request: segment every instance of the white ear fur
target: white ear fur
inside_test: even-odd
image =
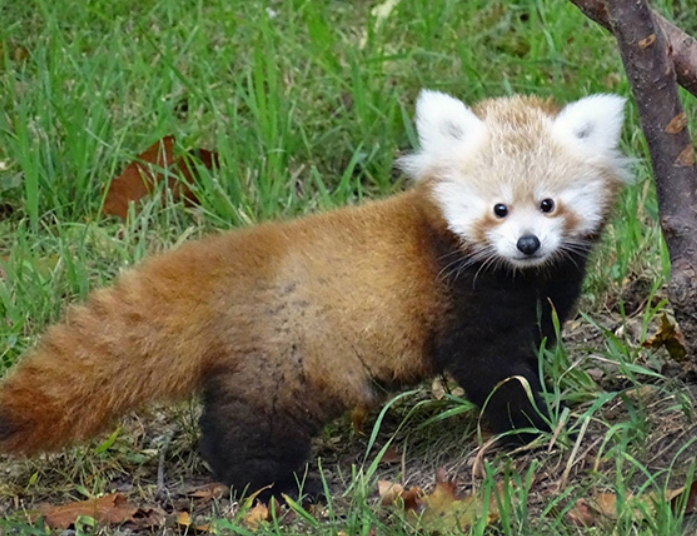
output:
[[[598,94],[583,98],[564,107],[553,121],[553,131],[556,137],[573,149],[578,151],[584,156],[614,156],[619,140],[624,118],[624,106],[626,99],[616,95],[608,94]]]
[[[416,125],[421,149],[415,154],[403,157],[398,163],[403,170],[413,177],[417,179],[424,175],[433,163],[446,161],[454,156],[460,156],[475,146],[477,140],[484,138],[485,124],[461,101],[444,93],[431,90],[421,90],[416,105]]]
[[[416,123],[422,152],[440,152],[446,147],[465,144],[484,127],[483,123],[462,101],[441,92],[429,90],[422,90],[417,100],[416,107]]]

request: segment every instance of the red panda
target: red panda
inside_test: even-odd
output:
[[[611,95],[589,96],[562,108],[534,97],[515,96],[484,101],[472,108],[442,92],[422,91],[415,110],[420,149],[398,163],[416,182],[412,189],[388,198],[282,223],[269,223],[195,241],[150,259],[117,279],[113,286],[92,292],[85,304],[71,308],[19,362],[0,385],[0,452],[27,455],[61,448],[97,434],[125,412],[151,401],[172,400],[200,393],[204,408],[200,420],[202,453],[218,478],[241,491],[273,484],[272,493],[297,491],[296,476],[308,457],[310,441],[326,422],[350,408],[376,406],[387,391],[414,384],[442,371],[449,371],[484,412],[495,432],[548,427],[541,404],[536,348],[544,338],[553,342],[552,310],[566,320],[579,294],[589,254],[609,216],[614,199],[627,175],[626,160],[617,149],[623,118],[624,99]],[[515,375],[526,379],[534,394],[532,402],[518,381],[500,382]]]

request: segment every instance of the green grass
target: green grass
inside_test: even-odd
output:
[[[382,21],[370,13],[377,3],[321,0],[185,2],[181,0],[62,2],[0,0],[2,56],[0,60],[0,201],[8,214],[0,220],[0,354],[3,368],[11,365],[65,308],[143,257],[205,233],[275,218],[286,218],[389,194],[406,186],[393,167],[395,157],[414,146],[413,109],[416,95],[422,86],[449,92],[467,101],[519,92],[552,96],[564,102],[595,92],[630,94],[612,38],[585,18],[569,3],[550,0],[502,1],[404,0]],[[630,102],[622,146],[636,161],[637,184],[626,188],[589,274],[578,327],[594,335],[544,354],[551,383],[550,404],[564,399],[573,409],[563,417],[576,435],[562,435],[553,454],[529,454],[524,465],[504,455],[490,457],[481,486],[491,489],[506,476],[505,497],[505,515],[495,527],[474,526],[472,534],[578,534],[563,513],[593,489],[611,490],[618,494],[618,515],[603,529],[618,534],[677,534],[681,516],[660,507],[639,522],[627,495],[675,487],[691,479],[689,434],[676,432],[677,442],[657,465],[651,443],[667,421],[686,429],[693,423],[691,396],[685,386],[656,374],[666,355],[640,347],[664,307],[661,288],[669,269],[657,224],[657,208],[634,106]],[[202,206],[194,208],[150,202],[128,223],[100,215],[105,186],[142,150],[167,134],[175,134],[179,150],[204,147],[220,152],[221,170],[203,173],[195,188]],[[398,420],[406,419],[394,440],[415,446],[409,459],[412,469],[447,464],[469,473],[456,460],[477,426],[467,403],[415,397],[390,409]],[[316,521],[298,516],[293,526],[269,524],[268,534],[298,531],[321,534],[412,534],[398,512],[387,513],[374,507],[375,481],[385,471],[368,463],[345,474],[347,492]],[[534,499],[522,484],[532,472],[562,475],[578,437],[585,450],[584,433],[596,441],[597,466],[581,474],[569,473],[565,489]],[[87,457],[78,468],[64,474],[60,487],[83,486],[91,472],[107,471],[104,460],[86,450],[66,462]],[[697,28],[697,12],[686,3],[665,1],[655,3],[665,14],[675,13],[685,28]],[[458,434],[439,440],[443,426],[464,416],[470,417]],[[659,402],[646,402],[626,394],[650,384]],[[89,480],[89,493],[108,492],[108,479]],[[245,533],[237,517],[221,521],[232,532]],[[593,379],[587,369],[604,369],[604,381]],[[687,103],[690,118],[697,112],[694,100]],[[31,494],[31,482],[15,481]],[[604,531],[590,527],[582,533],[600,534]],[[632,293],[634,281],[647,281]],[[41,465],[29,474],[43,475]],[[620,420],[607,414],[620,411]]]

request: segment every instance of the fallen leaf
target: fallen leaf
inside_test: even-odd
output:
[[[381,497],[382,506],[395,505],[401,506],[412,521],[428,532],[448,532],[454,530],[464,530],[468,528],[486,512],[486,523],[489,524],[498,520],[500,516],[495,495],[502,492],[499,484],[485,505],[485,492],[463,497],[458,497],[456,480],[447,478],[446,470],[440,469],[436,473],[436,486],[431,494],[426,496],[420,488],[413,487],[405,491],[402,485],[383,480],[378,482],[378,487]]]
[[[389,446],[385,451],[380,459],[380,463],[388,465],[398,463],[402,460],[402,455],[398,450],[391,446]]]
[[[385,506],[393,504],[401,496],[404,491],[404,489],[402,485],[398,483],[393,483],[387,480],[381,479],[378,482],[378,492],[381,499],[381,504]]]
[[[192,531],[197,532],[215,532],[210,524],[193,524],[189,513],[185,511],[180,511],[182,512],[177,513],[176,521],[179,526],[185,529],[188,529],[188,532]]]
[[[403,506],[405,511],[412,511],[416,512],[420,508],[422,504],[422,500],[424,493],[422,489],[418,487],[413,486],[401,494],[401,499],[403,502]]]
[[[215,499],[219,499],[229,493],[229,487],[219,482],[214,482],[190,491],[186,494],[192,498],[206,501]]]
[[[430,532],[445,532],[455,530],[466,530],[486,512],[486,525],[498,520],[500,516],[495,495],[491,495],[487,504],[485,504],[485,494],[481,492],[477,494],[458,498],[456,491],[457,486],[454,479],[448,479],[445,471],[441,469],[436,474],[436,487],[432,493],[423,498],[425,506],[419,519],[420,526]],[[500,493],[498,486],[496,493]]]
[[[259,502],[246,513],[244,517],[244,522],[246,526],[253,530],[256,530],[262,522],[266,522],[270,521],[270,510],[266,504]]]
[[[182,511],[178,513],[177,514],[176,520],[179,525],[187,527],[191,525],[191,518],[189,513],[185,511]]]
[[[633,517],[637,520],[643,520],[647,513],[655,513],[657,505],[663,501],[669,502],[673,512],[678,513],[683,504],[685,505],[685,515],[692,515],[697,509],[697,481],[687,489],[683,488],[667,491],[659,497],[656,493],[649,493],[641,495],[626,494],[625,501],[633,510]],[[617,520],[617,494],[605,492],[606,493],[595,493],[592,497],[579,499],[573,508],[568,511],[566,515],[568,520],[574,525],[588,527],[601,525]]]
[[[246,526],[252,530],[255,530],[259,528],[260,524],[272,521],[273,517],[273,512],[280,513],[280,504],[274,497],[269,501],[268,505],[259,501],[245,513],[243,520]]]
[[[573,525],[579,527],[590,527],[594,525],[597,519],[597,512],[591,508],[591,506],[583,499],[578,499],[574,507],[569,510],[566,514],[567,520]]]
[[[684,361],[687,354],[684,337],[682,333],[679,329],[676,323],[671,321],[665,313],[661,317],[661,323],[659,328],[656,333],[642,344],[643,347],[657,349],[662,347],[666,349],[673,360],[679,362]]]
[[[417,511],[421,505],[421,500],[425,493],[420,488],[412,486],[407,491],[400,483],[395,483],[385,480],[378,480],[378,488],[382,506],[400,505],[404,511]]]
[[[697,511],[697,482],[693,482],[689,488],[685,489],[684,487],[677,490],[669,491],[667,494],[667,500],[669,500],[671,506],[671,510],[676,514],[680,512],[683,507],[685,508],[684,515],[694,515]]]
[[[39,507],[39,511],[48,526],[55,529],[66,529],[73,525],[77,518],[81,516],[91,517],[101,524],[114,525],[127,523],[132,523],[140,527],[160,526],[164,521],[164,513],[157,508],[145,509],[133,506],[128,503],[124,495],[116,492],[99,498],[57,506],[45,505]]]
[[[175,157],[174,148],[175,138],[169,134],[150,146],[125,168],[123,172],[112,180],[108,186],[103,209],[104,214],[114,215],[126,219],[130,202],[136,202],[153,192],[157,184],[165,181],[174,201],[184,200],[185,203],[194,204],[198,201],[189,186],[193,182],[196,169],[192,159],[197,158],[206,168],[211,169],[219,165],[218,154],[204,149],[193,150],[183,156]],[[163,192],[163,203],[167,200]]]

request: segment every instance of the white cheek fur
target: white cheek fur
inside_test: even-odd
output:
[[[577,186],[573,186],[564,190],[559,197],[560,201],[567,207],[571,208],[574,212],[578,219],[578,224],[573,230],[574,236],[583,236],[595,232],[602,222],[604,209],[606,202],[605,186],[599,178],[591,181],[582,182]]]
[[[488,204],[485,200],[463,182],[457,182],[449,180],[436,183],[433,190],[434,196],[441,209],[450,230],[467,242],[472,242],[476,223],[485,213]]]

